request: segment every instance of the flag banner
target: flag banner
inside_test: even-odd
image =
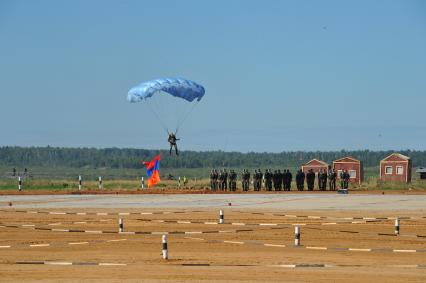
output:
[[[149,162],[144,162],[143,164],[146,166],[147,170],[147,176],[149,177],[148,182],[148,188],[149,188],[160,182],[159,168],[159,164],[161,157],[160,155],[159,155]]]

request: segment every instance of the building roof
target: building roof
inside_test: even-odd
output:
[[[360,160],[354,158],[350,156],[346,156],[348,157],[345,157],[338,159],[332,162],[335,163],[340,163],[338,162],[346,163],[350,162],[351,163],[360,163]]]
[[[416,171],[416,173],[426,173],[426,167],[419,167]]]
[[[308,162],[302,165],[303,166],[328,166],[328,164],[326,162],[318,160],[319,159],[313,159]]]
[[[392,153],[392,154],[388,156],[381,160],[381,162],[386,161],[409,161],[410,159],[410,157],[397,153]]]

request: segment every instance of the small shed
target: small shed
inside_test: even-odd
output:
[[[360,184],[363,182],[364,176],[363,165],[361,161],[350,156],[347,156],[333,161],[333,167],[337,174],[337,178],[340,179],[340,174],[343,170],[347,170],[350,176],[349,182],[353,183]]]
[[[301,170],[306,174],[311,168],[316,175],[321,169],[327,171],[329,166],[326,162],[318,160],[319,159],[313,159],[301,166]]]
[[[412,166],[411,159],[404,155],[398,153],[394,153],[384,158],[380,163],[380,178],[382,181],[403,182],[407,183],[411,182],[411,176]]]
[[[426,180],[426,167],[420,167],[416,170],[417,171],[415,172],[420,174],[420,179],[424,180],[425,178]]]

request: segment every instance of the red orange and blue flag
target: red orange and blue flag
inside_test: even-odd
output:
[[[143,162],[147,169],[147,176],[149,177],[148,182],[148,188],[149,188],[160,182],[159,168],[161,156],[159,155],[149,162]]]

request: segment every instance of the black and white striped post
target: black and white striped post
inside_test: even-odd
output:
[[[399,235],[400,233],[400,222],[399,218],[396,218],[395,221],[395,235]]]
[[[144,178],[142,175],[141,180],[141,189],[144,189]]]
[[[123,233],[124,231],[124,223],[122,218],[119,218],[119,233]]]
[[[100,175],[98,179],[99,183],[99,187],[98,185],[99,189],[102,189],[102,178]]]
[[[219,220],[219,224],[224,224],[224,214],[223,210],[220,210]]]
[[[179,175],[178,180],[178,188],[182,187],[181,186],[181,178]]]
[[[163,234],[162,239],[162,255],[163,259],[167,260],[168,258],[168,252],[167,239],[167,235],[165,234]]]
[[[78,180],[79,178],[79,191],[81,191],[82,187],[82,178],[80,174]]]
[[[300,246],[300,226],[295,226],[295,246]]]
[[[22,179],[20,175],[18,178],[18,190],[21,191],[22,189]]]

